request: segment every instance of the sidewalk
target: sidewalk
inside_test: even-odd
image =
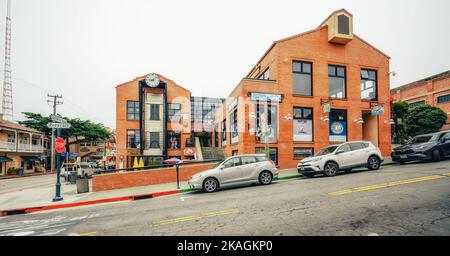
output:
[[[170,183],[136,187],[122,189],[97,192],[93,192],[78,194],[76,190],[76,185],[66,183],[62,182],[61,186],[63,201],[57,202],[52,202],[55,192],[55,187],[54,183],[55,175],[52,175],[48,184],[44,184],[32,187],[27,187],[20,189],[5,191],[0,191],[0,211],[16,209],[31,208],[30,212],[56,208],[62,208],[93,204],[117,201],[122,201],[137,200],[136,196],[141,196],[144,198],[151,198],[163,195],[182,193],[191,191],[186,181],[180,182],[180,187],[177,189],[177,183]],[[280,171],[278,180],[284,180],[302,177],[295,168],[290,169],[285,169]],[[384,165],[388,165],[392,164],[391,158],[385,160]],[[3,212],[3,215],[8,215],[8,213]],[[43,208],[39,207],[46,206]]]
[[[0,176],[0,180],[4,180],[20,178],[31,177],[38,176],[49,175],[53,173],[48,172],[46,173],[36,173],[24,174],[24,176],[14,175],[2,175]]]

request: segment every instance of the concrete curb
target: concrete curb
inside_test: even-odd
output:
[[[139,200],[155,198],[165,196],[181,193],[186,193],[181,190],[170,190],[172,191],[157,192],[149,194],[145,194],[128,196],[109,198],[81,202],[65,203],[61,204],[49,205],[35,207],[21,208],[6,210],[2,210],[0,216],[9,216],[13,215],[26,214],[35,212],[52,210],[56,209],[69,208],[81,206],[108,203],[112,202],[127,201]]]

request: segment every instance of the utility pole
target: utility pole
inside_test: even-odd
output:
[[[51,149],[51,172],[57,174],[56,191],[56,195],[53,201],[61,201],[62,199],[61,194],[61,190],[59,167],[60,169],[60,157],[57,158],[56,167],[56,173],[55,170],[55,130],[56,129],[52,128]],[[62,99],[62,95],[52,95],[48,94],[49,99],[46,101],[51,104],[52,104],[53,110],[53,115],[56,115],[57,113],[56,109],[57,105],[60,105],[64,103],[58,99]],[[60,136],[60,128],[56,131],[58,132],[58,136]]]
[[[5,37],[5,51],[4,74],[3,89],[2,108],[2,112],[6,120],[13,120],[13,105],[12,82],[11,58],[11,1],[9,0],[7,2],[6,32]]]

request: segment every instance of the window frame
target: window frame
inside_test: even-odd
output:
[[[149,149],[161,149],[161,141],[160,143],[161,138],[160,135],[162,134],[159,132],[149,132]],[[158,139],[157,141],[158,147],[154,147],[153,144],[156,141],[152,141],[153,136],[151,135],[155,135],[156,134],[158,135]]]
[[[139,101],[131,100],[127,100],[126,106],[127,112],[127,120],[130,121],[139,121],[140,113],[140,106]],[[135,113],[130,113],[130,109],[129,104],[132,103],[133,103],[133,107],[132,108],[134,112]],[[129,118],[130,114],[134,116],[134,118],[132,119]],[[136,106],[137,103],[137,108]]]
[[[270,67],[267,67],[258,77],[257,79],[260,80],[270,80]]]
[[[127,133],[126,134],[127,138],[126,142],[127,140],[127,149],[139,149],[139,148],[136,144],[136,147],[130,147],[130,139],[129,135],[130,136],[129,132],[132,131],[134,131],[134,136],[135,138],[137,134],[139,137],[139,141],[138,141],[140,144],[140,130],[138,129],[127,129]]]
[[[292,62],[292,88],[293,94],[294,96],[313,97],[314,95],[314,90],[313,92],[314,87],[313,82],[313,62],[308,61],[294,60]],[[309,95],[300,94],[294,93],[294,74],[307,75],[311,76],[310,77],[310,87],[311,94]],[[310,72],[304,72],[303,69],[303,64],[309,64],[310,66]],[[295,71],[294,68],[294,64],[296,63],[300,64],[300,71]]]
[[[373,69],[361,68],[360,71],[361,85],[363,81],[371,81],[375,83],[375,97],[372,99],[366,99],[362,98],[362,89],[360,89],[361,96],[361,100],[368,101],[378,101],[378,71]],[[362,72],[367,70],[368,74],[368,78],[363,78]],[[371,79],[370,76],[370,72],[374,72],[375,74],[375,79]]]
[[[420,101],[416,101],[412,103],[409,103],[409,108],[412,109],[421,105],[425,105],[426,104],[426,100],[418,100]]]
[[[182,104],[178,103],[168,103],[167,106],[167,112],[169,121],[174,122],[175,122],[179,123],[181,120]],[[177,109],[171,108],[174,106],[178,106],[179,108]],[[172,119],[175,117],[177,117],[177,119],[175,120]]]
[[[296,160],[303,159],[305,158],[314,156],[314,147],[294,147],[293,150],[293,159]],[[296,148],[297,149],[305,149],[313,151],[311,152],[313,153],[309,156],[301,157],[297,157],[295,153]]]
[[[444,104],[450,102],[450,94],[447,94],[443,95],[437,96],[436,101],[437,104]],[[442,99],[442,98],[445,100],[440,102],[440,99]]]
[[[347,99],[347,89],[348,91],[347,84],[347,66],[336,65],[334,64],[329,64],[328,67],[327,71],[328,75],[328,97],[332,99],[344,100]],[[342,98],[334,97],[330,96],[330,80],[329,82],[330,77],[339,78],[343,78],[344,82],[344,94]],[[338,75],[338,68],[343,68],[344,70],[344,75],[343,77]],[[332,67],[335,69],[335,75],[330,75],[329,68]]]
[[[298,141],[293,138],[294,143],[303,142],[309,142],[307,143],[313,142],[315,141],[314,130],[314,108],[310,107],[306,107],[294,106],[293,108],[293,112],[292,119],[295,120],[311,120],[312,122],[312,140],[310,141]],[[304,115],[304,109],[312,111],[311,112],[311,116],[310,118],[306,118]],[[296,118],[295,115],[295,109],[300,109],[301,111],[301,116],[300,118]],[[294,129],[294,125],[293,128]],[[292,131],[294,132],[294,130]],[[295,137],[295,134],[294,135]]]
[[[152,121],[161,121],[161,117],[160,112],[161,111],[160,104],[152,104],[151,102],[150,107],[150,111],[149,120]],[[156,107],[157,106],[157,120],[154,116],[154,115],[156,112],[154,112],[153,107]]]

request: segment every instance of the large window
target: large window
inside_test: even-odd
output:
[[[128,148],[134,149],[139,148],[140,148],[140,130],[127,130],[127,144]]]
[[[130,120],[139,120],[139,101],[127,101],[127,119]]]
[[[149,142],[148,143],[149,148],[152,149],[159,149],[160,147],[160,133],[158,132],[148,132],[147,134]]]
[[[330,132],[329,130],[330,136],[330,141],[333,142],[337,142],[339,143],[348,141],[347,140],[347,111],[345,110],[337,110],[333,109],[330,113]]]
[[[329,65],[328,69],[329,79],[329,97],[336,98],[342,98],[340,99],[346,98],[346,68],[342,66]]]
[[[437,97],[437,103],[441,103],[450,102],[450,94],[446,94],[448,95],[445,95]]]
[[[168,104],[168,117],[171,122],[179,122],[181,119],[181,104]]]
[[[307,148],[297,147],[295,148],[294,149],[294,159],[301,159],[313,156],[314,154],[314,149],[312,148]]]
[[[294,61],[293,64],[293,94],[298,95],[308,96],[312,96],[312,63],[308,62]]]
[[[269,80],[270,72],[269,68],[267,68],[258,78],[258,79],[263,80]]]
[[[377,100],[377,72],[374,70],[361,69],[361,99],[366,100]]]
[[[158,104],[150,104],[150,120],[157,121],[161,120],[160,119],[160,105]]]
[[[269,143],[276,143],[278,139],[278,107],[274,105],[267,105],[268,111],[267,116],[264,109],[265,109],[264,104],[256,104],[256,138],[258,142],[265,143],[265,137],[267,136]]]
[[[409,104],[409,108],[411,108],[411,109],[416,107],[420,105],[422,105],[426,103],[425,100],[421,100],[423,101],[419,101],[412,103]]]
[[[294,121],[294,141],[301,142],[303,141],[308,142],[312,142],[313,140],[313,109],[311,108],[307,108],[295,107],[294,109],[294,113],[293,117]]]
[[[226,120],[225,118],[222,122],[221,127],[222,132],[221,133],[222,142],[222,146],[225,146],[227,141],[226,132]]]
[[[180,149],[181,145],[181,135],[179,132],[169,131],[168,134],[168,149]]]
[[[230,115],[231,133],[231,143],[237,143],[238,141],[238,126],[237,113],[237,109],[234,109]]]
[[[15,135],[13,135],[9,134],[8,137],[8,143],[15,143]]]

